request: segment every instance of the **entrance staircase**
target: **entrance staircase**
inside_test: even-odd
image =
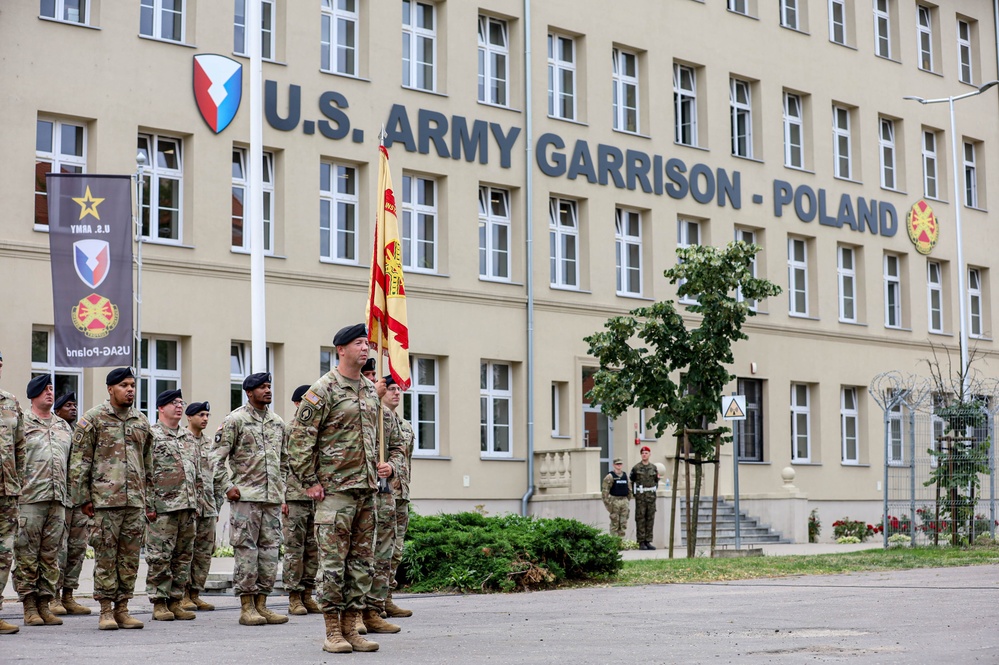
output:
[[[772,530],[768,525],[761,524],[758,518],[748,516],[744,510],[739,512],[740,546],[752,546],[764,544],[791,543],[789,539],[783,538],[781,534]],[[718,514],[716,536],[716,547],[735,547],[735,529],[736,517],[734,503],[719,499],[717,509]],[[712,498],[701,497],[700,503],[696,546],[710,547],[711,541]],[[686,545],[686,532],[687,508],[686,501],[681,498],[678,502],[680,506],[680,515],[681,545]]]

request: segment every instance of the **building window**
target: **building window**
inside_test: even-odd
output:
[[[352,166],[323,161],[320,165],[320,254],[321,258],[337,262],[358,264],[358,239],[357,216],[358,199],[357,186],[357,169]]]
[[[828,0],[829,6],[829,38],[832,42],[843,45],[847,44],[846,15],[846,0]]]
[[[968,332],[971,337],[980,338],[984,337],[983,314],[983,270],[978,268],[969,268],[968,275],[968,306],[969,327]]]
[[[140,134],[138,138],[138,150],[145,158],[147,165],[142,178],[142,235],[147,238],[162,241],[179,243],[182,237],[182,194],[183,176],[182,143],[181,139],[156,135]]]
[[[275,56],[275,36],[274,23],[275,15],[274,0],[261,0],[260,8],[261,14],[261,58],[265,60],[273,60]],[[246,0],[235,0],[234,21],[234,45],[233,50],[236,55],[249,56],[249,51],[246,30]]]
[[[177,389],[181,384],[181,346],[179,340],[152,337],[142,339],[141,348],[140,376],[136,392],[135,405],[152,423],[157,419],[156,396],[163,391]]]
[[[35,204],[34,217],[34,226],[40,230],[48,229],[48,207],[46,174],[51,173],[84,173],[86,169],[86,127],[82,125],[49,118],[39,117],[36,122]]]
[[[697,110],[696,71],[691,67],[674,62],[673,69],[674,103],[675,117],[675,142],[683,145],[696,146],[698,141],[697,132]]]
[[[978,188],[978,177],[976,163],[976,147],[974,143],[970,142],[963,142],[963,159],[965,206],[975,208],[979,207]]]
[[[923,167],[924,195],[929,198],[939,199],[938,182],[937,136],[936,132],[924,130],[923,135],[923,148],[922,155]]]
[[[236,409],[247,403],[245,393],[242,387],[243,380],[252,373],[252,364],[251,347],[248,343],[232,341],[230,347],[230,410]],[[272,372],[273,362],[273,349],[267,345],[265,359],[265,372]]]
[[[512,403],[511,372],[510,365],[491,362],[480,362],[480,450],[483,457],[512,457],[511,432]]]
[[[739,461],[760,462],[764,461],[763,396],[763,384],[762,380],[738,378],[737,391],[746,398],[746,419],[742,421],[734,421],[734,430],[733,434]]]
[[[612,95],[613,129],[621,131],[635,133],[639,132],[639,99],[638,54],[617,48],[612,48]]]
[[[934,261],[928,261],[927,266],[928,301],[928,327],[930,333],[944,333],[943,322],[943,275],[941,263]]]
[[[403,268],[417,272],[434,273],[437,267],[437,183],[436,179],[403,174],[403,210],[402,225],[403,247]]]
[[[851,110],[844,107],[834,105],[832,109],[833,121],[833,136],[834,172],[836,177],[846,179],[852,179],[851,122]]]
[[[874,0],[874,21],[875,55],[885,58],[892,58],[891,38],[890,34],[891,30],[891,20],[889,0]]]
[[[887,253],[884,257],[884,287],[885,309],[885,326],[891,328],[901,328],[902,322],[901,258],[897,255]]]
[[[412,424],[415,436],[413,452],[414,456],[440,456],[439,437],[439,405],[440,399],[438,371],[438,362],[435,358],[411,356],[411,387],[403,395],[403,417]]]
[[[52,377],[54,394],[56,398],[70,392],[76,392],[76,400],[82,415],[84,402],[83,385],[83,370],[79,368],[60,367],[55,365],[55,335],[50,329],[33,329],[31,340],[31,376],[46,375]]]
[[[727,0],[727,7],[729,11],[745,15],[749,15],[748,0]]]
[[[185,34],[185,6],[186,0],[141,0],[140,13],[140,35],[161,40],[180,42],[184,42]]]
[[[837,250],[837,264],[839,292],[839,318],[840,322],[857,323],[856,301],[857,289],[857,281],[855,257],[855,249],[850,247],[840,246]]]
[[[735,240],[743,242],[747,244],[758,244],[757,230],[735,227]],[[751,259],[748,267],[750,278],[757,278],[757,256],[754,254]],[[749,308],[756,312],[758,303],[754,300],[748,300]],[[738,303],[745,300],[740,288],[737,289],[736,296]],[[762,246],[762,242],[758,243]]]
[[[436,91],[436,7],[433,3],[418,2],[411,0],[403,0],[402,39],[403,74],[402,78],[404,87],[428,91]]]
[[[801,95],[785,92],[783,96],[783,118],[785,165],[794,168],[804,168],[804,152],[803,148],[804,122]]]
[[[959,80],[964,83],[973,84],[972,40],[972,28],[970,22],[958,19],[957,24],[957,36],[959,75]]]
[[[800,15],[799,0],[780,0],[780,22],[781,26],[794,30],[800,30]]]
[[[881,171],[881,187],[888,189],[896,189],[896,158],[895,135],[895,121],[882,116],[879,120],[879,144]]]
[[[568,433],[563,433],[563,391],[567,389],[566,382],[553,381],[551,385],[551,435],[554,437],[562,437]]]
[[[480,102],[502,106],[508,106],[509,70],[509,34],[507,21],[501,19],[480,15],[478,19],[478,98]]]
[[[548,47],[548,116],[568,120],[576,120],[576,69],[575,40],[570,37],[549,32],[547,41]]]
[[[247,251],[251,249],[250,245],[251,231],[245,225],[245,197],[247,190],[247,149],[234,147],[232,155],[232,248]],[[264,234],[264,252],[272,255],[274,251],[274,161],[272,152],[264,152],[262,161],[263,203],[262,210]]]
[[[321,7],[321,71],[350,76],[358,76],[358,34],[359,18],[356,0],[322,0]]]
[[[87,25],[91,24],[89,15],[90,5],[90,0],[41,0],[40,5],[40,16],[53,19],[60,21]]]
[[[919,68],[925,71],[934,71],[934,23],[933,10],[929,7],[921,5],[917,5],[917,39],[919,58]]]
[[[558,287],[579,288],[579,248],[580,240],[578,210],[578,203],[573,200],[551,197],[550,202],[550,285]]]
[[[888,410],[888,464],[894,466],[899,466],[905,464],[904,455],[904,425],[902,417],[902,405],[899,403]]]
[[[730,87],[731,126],[732,146],[732,155],[749,158],[753,158],[752,112],[751,84],[743,80],[730,78]]]
[[[810,447],[810,388],[809,384],[791,383],[791,424],[792,446],[792,462],[807,463],[811,462]]]
[[[334,347],[320,347],[320,360],[319,365],[320,377],[330,372],[333,368],[337,366],[337,355]]]
[[[788,246],[789,314],[793,316],[808,316],[809,312],[807,243],[805,239],[791,237],[788,241]]]
[[[484,279],[509,281],[511,276],[510,240],[511,236],[510,195],[509,190],[487,186],[479,186],[479,276]]]
[[[859,464],[859,419],[858,390],[854,387],[842,387],[841,392],[841,400],[840,413],[841,427],[842,463],[854,465]]]
[[[616,290],[618,295],[640,296],[642,292],[642,227],[641,213],[631,209],[616,208],[615,215]]]
[[[680,217],[677,221],[677,245],[678,249],[694,246],[698,246],[702,244],[701,221]],[[679,298],[679,302],[687,304],[697,304],[697,299],[693,295],[687,294]],[[677,284],[678,289],[687,281],[681,279]]]

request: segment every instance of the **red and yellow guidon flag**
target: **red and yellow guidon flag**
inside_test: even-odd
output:
[[[389,370],[395,381],[405,391],[411,384],[409,356],[408,322],[402,260],[402,241],[400,234],[387,151],[384,146],[379,146],[378,195],[373,254],[371,264],[369,292],[366,313],[369,341],[376,345],[380,352],[387,351],[389,359]]]

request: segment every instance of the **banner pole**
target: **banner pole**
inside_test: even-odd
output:
[[[136,176],[137,204],[135,222],[135,236],[137,245],[136,256],[136,289],[134,295],[134,300],[136,308],[135,323],[135,329],[133,337],[133,366],[141,375],[141,323],[142,301],[142,248],[143,244],[142,227],[143,183],[144,170],[146,162],[146,156],[140,151],[136,156],[137,171]]]
[[[247,170],[248,178],[246,214],[244,224],[249,226],[250,248],[251,330],[251,372],[258,373],[267,371],[265,283],[265,238],[263,222],[263,173],[262,64],[261,41],[262,10],[260,0],[250,0],[246,5],[246,26],[247,43],[250,60],[249,82],[250,98],[250,135]]]

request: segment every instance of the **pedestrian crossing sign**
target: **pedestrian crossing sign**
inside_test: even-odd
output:
[[[723,419],[728,420],[746,420],[746,399],[744,395],[734,395],[730,396],[723,396],[721,404]]]

